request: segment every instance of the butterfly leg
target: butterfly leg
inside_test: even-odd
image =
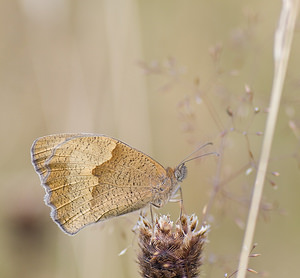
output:
[[[179,185],[178,191],[179,189],[180,198],[179,203],[180,201],[180,221],[184,212],[185,213],[183,202],[183,198],[182,189]]]
[[[154,232],[154,224],[153,213],[152,206],[154,205],[150,203],[150,210],[151,220],[153,232]]]
[[[183,202],[183,196],[182,189],[180,185],[178,185],[178,186],[175,190],[173,194],[174,195],[179,191],[180,198],[178,199],[170,199],[170,202],[179,202],[180,204],[180,215],[179,219],[181,219],[183,214],[184,213],[185,213]]]
[[[160,207],[155,205],[156,204],[150,203],[150,213],[151,217],[152,229],[152,236],[154,239],[154,230],[155,226],[153,212],[152,206],[154,206],[158,208]]]

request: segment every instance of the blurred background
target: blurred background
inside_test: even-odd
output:
[[[182,185],[186,214],[196,213],[201,223],[205,204],[208,209],[206,218],[211,227],[202,270],[203,277],[222,277],[235,271],[238,263],[250,199],[262,142],[273,75],[273,39],[281,7],[281,1],[240,1],[236,0],[220,1],[157,1],[113,1],[21,0],[10,1],[0,0],[0,121],[1,125],[0,246],[0,277],[59,277],[139,277],[136,261],[137,237],[132,231],[140,213],[134,213],[88,227],[75,236],[67,236],[50,220],[50,208],[43,203],[44,191],[30,161],[30,146],[36,138],[44,135],[63,132],[86,132],[104,134],[118,138],[150,155],[165,166],[175,166],[196,148],[209,141],[215,143],[202,152],[217,151],[222,155],[218,158],[212,156],[199,159],[188,164],[189,175]],[[260,257],[250,259],[249,267],[259,272],[260,277],[298,277],[300,256],[299,147],[300,132],[299,95],[300,80],[299,71],[299,24],[298,20],[264,193],[255,236],[256,247],[253,253],[261,253]],[[156,213],[170,213],[174,222],[179,216],[179,204],[171,203]],[[127,252],[121,256],[117,255],[126,248]]]

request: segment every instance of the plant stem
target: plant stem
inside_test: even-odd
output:
[[[278,27],[275,34],[274,45],[274,74],[270,105],[265,134],[262,147],[261,155],[258,168],[252,199],[248,217],[247,226],[241,251],[239,264],[237,278],[244,278],[246,275],[249,257],[249,253],[252,245],[258,212],[262,194],[265,177],[268,164],[273,137],[282,93],[282,90],[285,78],[294,30],[298,9],[298,0],[283,0],[281,12]]]

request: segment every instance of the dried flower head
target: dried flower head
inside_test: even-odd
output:
[[[163,215],[158,220],[156,217],[154,226],[142,215],[138,223],[139,239],[139,245],[141,250],[138,256],[138,262],[140,266],[142,276],[148,278],[169,277],[188,278],[197,277],[199,273],[199,268],[202,263],[201,259],[203,246],[206,241],[209,226],[205,226],[196,232],[196,229],[198,222],[197,216],[193,215],[189,216],[183,215],[174,227],[173,223],[168,216]]]

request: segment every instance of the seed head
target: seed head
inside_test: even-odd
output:
[[[209,226],[203,226],[200,230],[196,231],[198,220],[194,214],[190,216],[183,215],[180,220],[177,220],[177,224],[174,226],[169,216],[164,215],[154,221],[154,226],[142,215],[138,223],[139,239],[139,246],[141,250],[138,256],[138,262],[140,266],[140,272],[144,278],[156,278],[163,277],[167,278],[172,277],[188,278],[197,277],[199,274],[199,268],[202,264],[202,250],[207,237]]]

